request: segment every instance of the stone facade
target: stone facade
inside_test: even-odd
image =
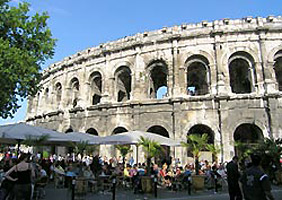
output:
[[[279,120],[282,115],[281,100],[282,102],[282,17],[270,17],[264,18],[259,17],[255,18],[249,17],[233,20],[226,19],[210,22],[204,21],[197,24],[186,24],[162,29],[150,32],[140,33],[84,50],[66,58],[62,61],[52,65],[43,72],[42,89],[38,96],[29,99],[26,121],[30,123],[64,132],[73,131],[87,132],[104,136],[122,132],[126,130],[138,130],[155,132],[171,138],[184,139],[191,133],[209,133],[210,141],[221,147],[221,153],[220,157],[222,161],[228,160],[235,154],[234,141],[255,142],[264,137],[272,137],[277,138],[282,136],[282,126]],[[182,159],[188,157],[185,148],[171,148],[170,153]],[[167,92],[161,98],[157,98],[160,88]]]

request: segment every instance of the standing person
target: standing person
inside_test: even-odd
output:
[[[228,188],[230,199],[231,200],[242,200],[242,194],[239,185],[239,180],[240,174],[238,170],[238,157],[236,156],[234,156],[232,160],[228,163],[226,167],[227,171],[227,176]]]
[[[14,187],[15,195],[15,199],[18,200],[31,200],[32,188],[31,182],[33,177],[34,178],[35,177],[35,173],[33,167],[30,163],[27,162],[28,158],[29,158],[27,154],[21,154],[19,158],[19,163],[11,168],[6,174],[6,178],[16,183]],[[17,176],[17,178],[13,178],[9,175],[13,172],[16,172]]]
[[[274,198],[271,192],[271,185],[268,177],[263,171],[259,165],[260,165],[261,157],[257,155],[251,155],[252,164],[251,167],[246,170],[241,179],[242,184],[243,186],[243,190],[244,196],[246,200],[274,200]]]

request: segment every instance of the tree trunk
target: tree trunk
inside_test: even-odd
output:
[[[199,159],[197,155],[195,158],[195,167],[196,175],[199,175]]]
[[[147,159],[147,175],[151,175],[151,168],[150,167],[151,163],[151,159],[149,156]]]

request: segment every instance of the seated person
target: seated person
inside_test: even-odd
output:
[[[84,170],[83,171],[83,176],[86,178],[90,179],[94,179],[95,177],[93,173],[90,168],[90,166],[85,166]]]
[[[138,173],[137,166],[135,163],[131,169],[130,168],[129,174],[132,178],[134,176]]]
[[[165,163],[162,167],[162,168],[159,172],[159,174],[161,178],[161,179],[165,177],[167,172],[167,164]]]
[[[138,173],[140,176],[144,176],[145,174],[145,170],[142,166],[138,168]]]

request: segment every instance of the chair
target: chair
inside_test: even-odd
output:
[[[84,198],[86,195],[88,191],[88,180],[84,179],[86,178],[80,178],[79,176],[76,180],[75,185],[75,199],[84,199]]]
[[[93,192],[96,193],[98,190],[98,181],[94,179],[90,179],[92,180],[88,180],[88,186],[89,192]]]
[[[174,177],[172,184],[172,186],[173,190],[178,191],[180,191],[184,189],[185,188],[184,183],[184,174],[179,174],[178,176]]]
[[[65,179],[64,175],[58,173],[54,173],[54,178],[55,188],[64,188],[65,180]]]
[[[42,199],[44,198],[46,194],[45,192],[45,188],[48,183],[48,178],[49,177],[45,176],[43,177],[42,177],[38,180],[35,182],[35,185],[33,199],[36,200]]]
[[[125,189],[132,189],[133,187],[132,181],[132,177],[125,177],[124,175],[122,183],[122,187]]]
[[[106,176],[108,175],[104,176],[98,176],[98,185],[99,191],[105,192],[110,190],[112,186],[111,179],[110,181],[110,176]]]

